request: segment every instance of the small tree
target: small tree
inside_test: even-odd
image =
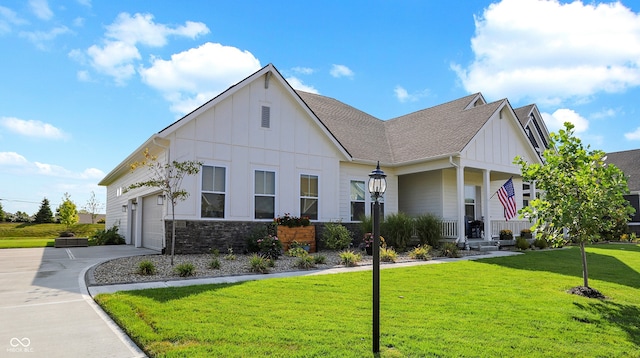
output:
[[[91,191],[91,195],[89,199],[83,208],[90,216],[91,218],[91,223],[93,224],[95,223],[95,219],[98,215],[98,211],[99,211],[104,208],[104,205],[99,201],[97,199],[94,191]]]
[[[65,225],[67,231],[74,225],[79,221],[78,210],[77,212],[76,204],[70,199],[70,195],[68,193],[64,193],[63,201],[58,207],[56,211],[61,223]]]
[[[32,220],[26,212],[19,211],[16,211],[14,215],[13,221],[18,222],[29,222]]]
[[[6,215],[4,211],[1,202],[0,205],[0,222],[4,222],[6,217]]]
[[[158,188],[171,204],[172,224],[171,249],[171,266],[174,262],[175,242],[175,207],[178,201],[186,200],[189,195],[187,191],[181,188],[183,178],[187,175],[193,175],[198,174],[203,163],[195,161],[187,161],[179,162],[174,160],[170,163],[160,163],[156,156],[150,154],[148,148],[143,153],[145,159],[140,162],[134,162],[131,166],[131,172],[135,171],[138,167],[146,167],[149,172],[150,179],[141,182],[137,182],[127,187],[127,191],[143,187]]]
[[[52,211],[50,207],[50,203],[46,197],[42,200],[39,210],[36,214],[34,220],[35,223],[53,223],[54,219]]]
[[[620,169],[613,165],[604,163],[605,153],[599,150],[589,150],[589,146],[585,149],[579,139],[573,136],[573,124],[565,123],[565,130],[560,130],[557,134],[551,133],[550,148],[543,152],[544,164],[529,164],[519,157],[514,160],[521,168],[524,181],[535,182],[537,188],[543,192],[543,196],[531,201],[529,206],[520,210],[520,215],[535,220],[532,229],[543,228],[545,237],[549,241],[564,240],[565,230],[569,241],[579,244],[582,258],[584,288],[588,288],[588,269],[584,245],[600,238],[601,233],[612,229],[621,222],[627,222],[634,210],[623,196],[629,191],[626,177]]]

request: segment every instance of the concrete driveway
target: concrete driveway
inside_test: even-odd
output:
[[[0,249],[0,357],[145,357],[144,353],[125,335],[97,305],[88,294],[84,281],[84,275],[91,266],[110,259],[119,257],[158,253],[152,250],[136,248],[128,245],[67,248]]]

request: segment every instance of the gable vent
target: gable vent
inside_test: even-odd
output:
[[[262,106],[261,119],[261,127],[264,128],[270,128],[270,107],[266,106]]]

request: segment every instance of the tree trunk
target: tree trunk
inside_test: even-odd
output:
[[[587,261],[585,249],[585,243],[581,241],[580,246],[581,254],[582,258],[582,262],[584,287],[589,287],[588,282],[588,274]]]
[[[175,205],[172,200],[172,227],[171,246],[171,264],[173,267],[174,261],[175,241]]]

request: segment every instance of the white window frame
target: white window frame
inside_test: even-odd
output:
[[[298,197],[299,217],[306,216],[306,215],[302,213],[301,204],[303,199],[316,199],[317,218],[310,218],[311,221],[319,221],[321,218],[320,211],[321,213],[320,207],[321,187],[320,183],[321,179],[319,173],[300,172],[298,175],[297,183],[298,181]],[[318,192],[316,197],[302,195],[301,181],[303,176],[315,177],[317,180],[317,190]]]
[[[225,180],[224,191],[221,192],[213,190],[211,191],[205,191],[203,188],[203,180],[204,170],[201,170],[199,185],[200,194],[198,204],[199,215],[201,219],[206,220],[223,220],[227,217],[228,211],[228,191],[229,173],[229,169],[227,165],[220,164],[216,163],[206,163],[202,165],[202,168],[206,167],[221,168],[225,169]],[[223,209],[224,213],[222,217],[208,217],[202,215],[202,195],[205,193],[216,194],[220,194],[224,195],[224,202]]]
[[[360,178],[353,178],[349,180],[349,215],[350,221],[355,222],[361,222],[356,217],[354,220],[352,209],[352,203],[356,202],[359,203],[363,203],[363,214],[367,216],[367,197],[368,191],[367,184],[367,180]],[[363,200],[354,200],[351,195],[352,183],[354,182],[359,182],[363,183],[364,193]]]
[[[277,213],[277,204],[278,178],[278,174],[276,170],[272,168],[268,169],[262,168],[253,168],[253,179],[252,183],[253,197],[253,219],[258,221],[267,220],[272,221]],[[256,173],[258,172],[273,173],[274,177],[274,194],[260,194],[256,193],[255,189],[256,181]],[[268,218],[256,218],[256,211],[255,200],[257,196],[264,197],[273,197],[274,203],[273,212],[274,210],[274,217]]]

